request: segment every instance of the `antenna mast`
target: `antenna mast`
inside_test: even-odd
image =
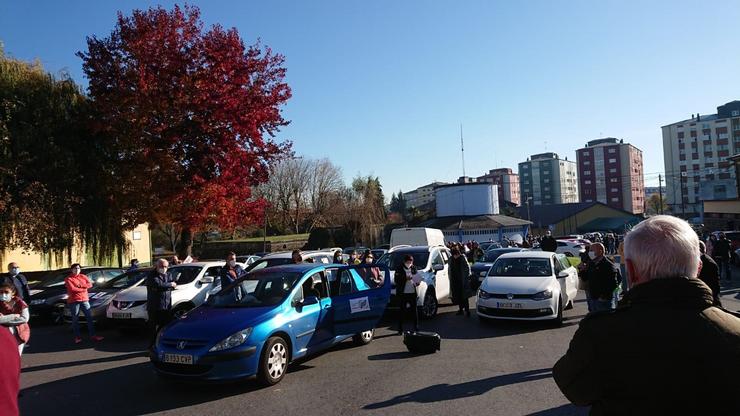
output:
[[[464,147],[463,132],[462,123],[460,125],[460,135],[461,145],[462,161],[463,179],[466,175],[465,168]]]

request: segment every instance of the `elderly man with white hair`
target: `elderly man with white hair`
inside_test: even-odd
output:
[[[590,314],[581,321],[567,352],[554,367],[553,376],[560,389],[570,401],[579,406],[592,406],[591,415],[642,415],[715,414],[740,415],[740,401],[735,380],[740,374],[740,315],[715,306],[711,290],[697,276],[700,269],[699,239],[687,222],[671,216],[654,216],[644,221],[627,234],[624,244],[624,252],[631,288],[616,310]]]

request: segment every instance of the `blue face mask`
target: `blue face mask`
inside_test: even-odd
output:
[[[3,302],[9,302],[12,298],[12,294],[8,293],[1,293],[0,296],[0,301]]]

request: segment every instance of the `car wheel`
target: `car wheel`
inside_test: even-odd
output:
[[[422,306],[420,308],[420,314],[422,319],[430,319],[436,316],[438,309],[438,304],[435,291],[430,287],[426,291]]]
[[[64,310],[66,306],[64,303],[58,303],[53,305],[54,306],[51,312],[50,319],[52,324],[56,325],[60,325],[64,323]],[[71,323],[71,318],[70,321]]]
[[[287,371],[289,360],[289,352],[287,343],[282,337],[270,337],[267,341],[263,350],[258,375],[258,379],[260,383],[266,386],[271,386],[280,382]]]
[[[172,310],[172,317],[175,319],[179,319],[188,312],[193,309],[192,306],[193,305],[189,305],[185,304],[187,305],[180,305]]]
[[[557,316],[553,321],[554,326],[559,327],[563,326],[563,311],[562,298],[560,298],[559,297],[557,309],[558,307],[558,312]]]
[[[371,330],[362,332],[362,333],[354,335],[353,337],[353,341],[357,346],[361,346],[369,344],[373,340],[374,336],[374,329]]]

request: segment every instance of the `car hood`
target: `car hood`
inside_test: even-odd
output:
[[[555,285],[556,281],[553,277],[523,277],[501,276],[487,276],[481,285],[481,289],[489,293],[514,294],[534,294],[545,290]]]
[[[57,286],[45,288],[41,288],[35,289],[30,290],[31,299],[45,299],[62,296],[66,295],[66,287],[63,285]]]
[[[165,330],[163,336],[167,338],[188,339],[206,339],[213,342],[219,342],[229,336],[243,329],[253,327],[275,316],[281,309],[281,305],[266,307],[244,308],[220,308],[204,305],[189,312],[182,318],[171,323]]]
[[[118,301],[132,302],[133,301],[143,301],[147,300],[147,288],[144,286],[137,286],[129,288],[120,291],[115,295],[115,299]]]

